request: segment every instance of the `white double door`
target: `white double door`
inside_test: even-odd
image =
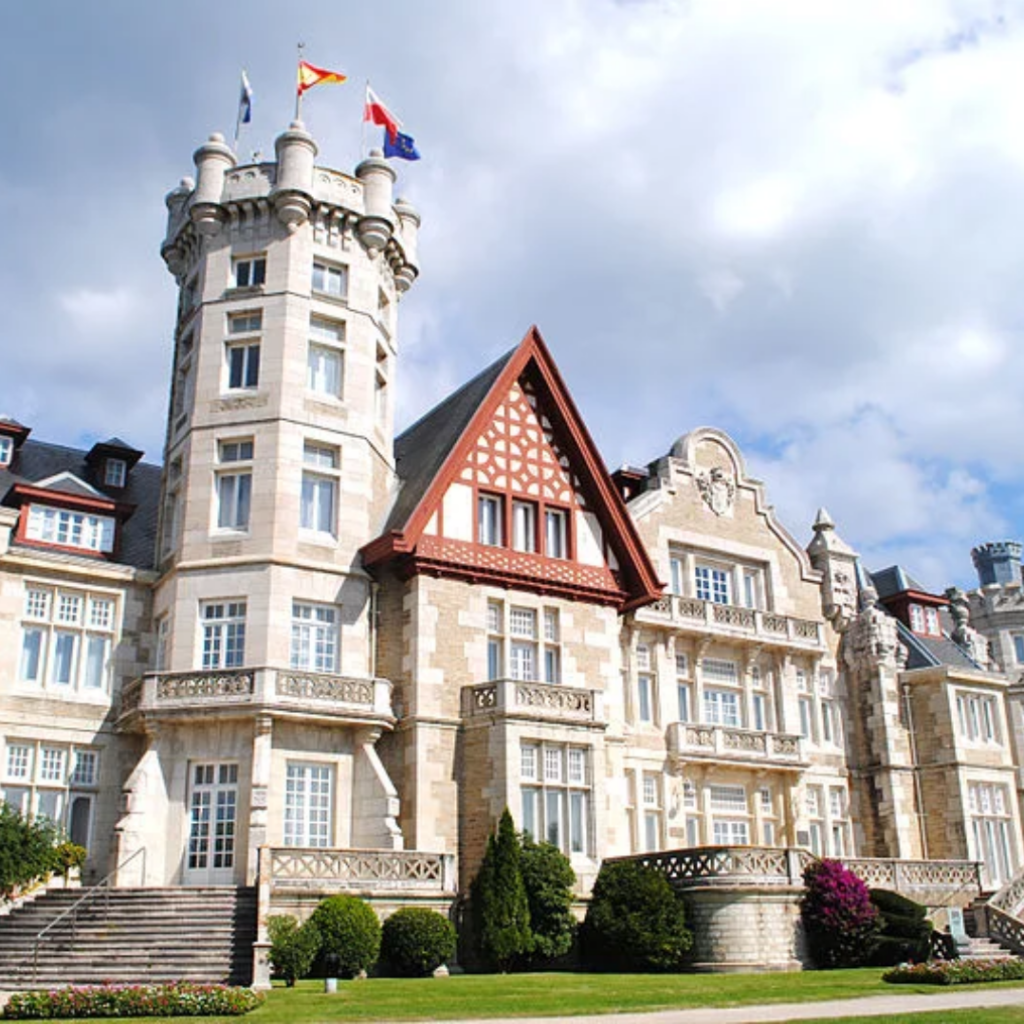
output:
[[[192,763],[190,766],[188,802],[189,812],[189,830],[183,883],[189,885],[207,885],[232,884],[235,880],[238,792],[238,764],[229,762]]]

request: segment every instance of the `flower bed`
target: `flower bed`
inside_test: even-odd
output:
[[[263,1003],[263,996],[248,989],[214,984],[196,984],[181,982],[164,985],[114,985],[70,987],[13,994],[3,1011],[4,1019],[35,1019],[109,1017],[242,1015]]]
[[[967,959],[947,961],[930,961],[925,963],[900,965],[885,972],[881,980],[892,983],[918,983],[942,985],[967,984],[1024,979],[1024,960],[1016,958],[994,960],[977,960]]]

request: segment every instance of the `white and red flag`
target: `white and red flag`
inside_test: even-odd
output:
[[[366,92],[366,100],[364,110],[364,122],[368,122],[385,127],[391,142],[395,141],[399,133],[401,122],[388,108],[367,83]]]

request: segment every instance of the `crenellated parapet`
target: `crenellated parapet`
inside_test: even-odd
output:
[[[196,179],[186,178],[167,196],[168,222],[161,253],[170,271],[181,281],[199,260],[202,240],[227,232],[232,240],[268,237],[277,223],[290,234],[309,224],[321,243],[345,249],[351,243],[361,245],[372,260],[381,254],[398,292],[406,291],[418,275],[417,239],[421,217],[406,199],[393,200],[395,173],[379,151],[373,150],[351,175],[316,165],[317,145],[300,121],[294,121],[275,142],[276,162],[237,166],[235,155],[218,132],[195,151]]]

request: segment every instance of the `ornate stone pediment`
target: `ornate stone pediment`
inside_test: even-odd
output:
[[[703,500],[716,515],[721,516],[728,514],[732,509],[735,497],[736,486],[732,475],[725,469],[721,467],[716,467],[700,472],[696,476],[696,483]]]

